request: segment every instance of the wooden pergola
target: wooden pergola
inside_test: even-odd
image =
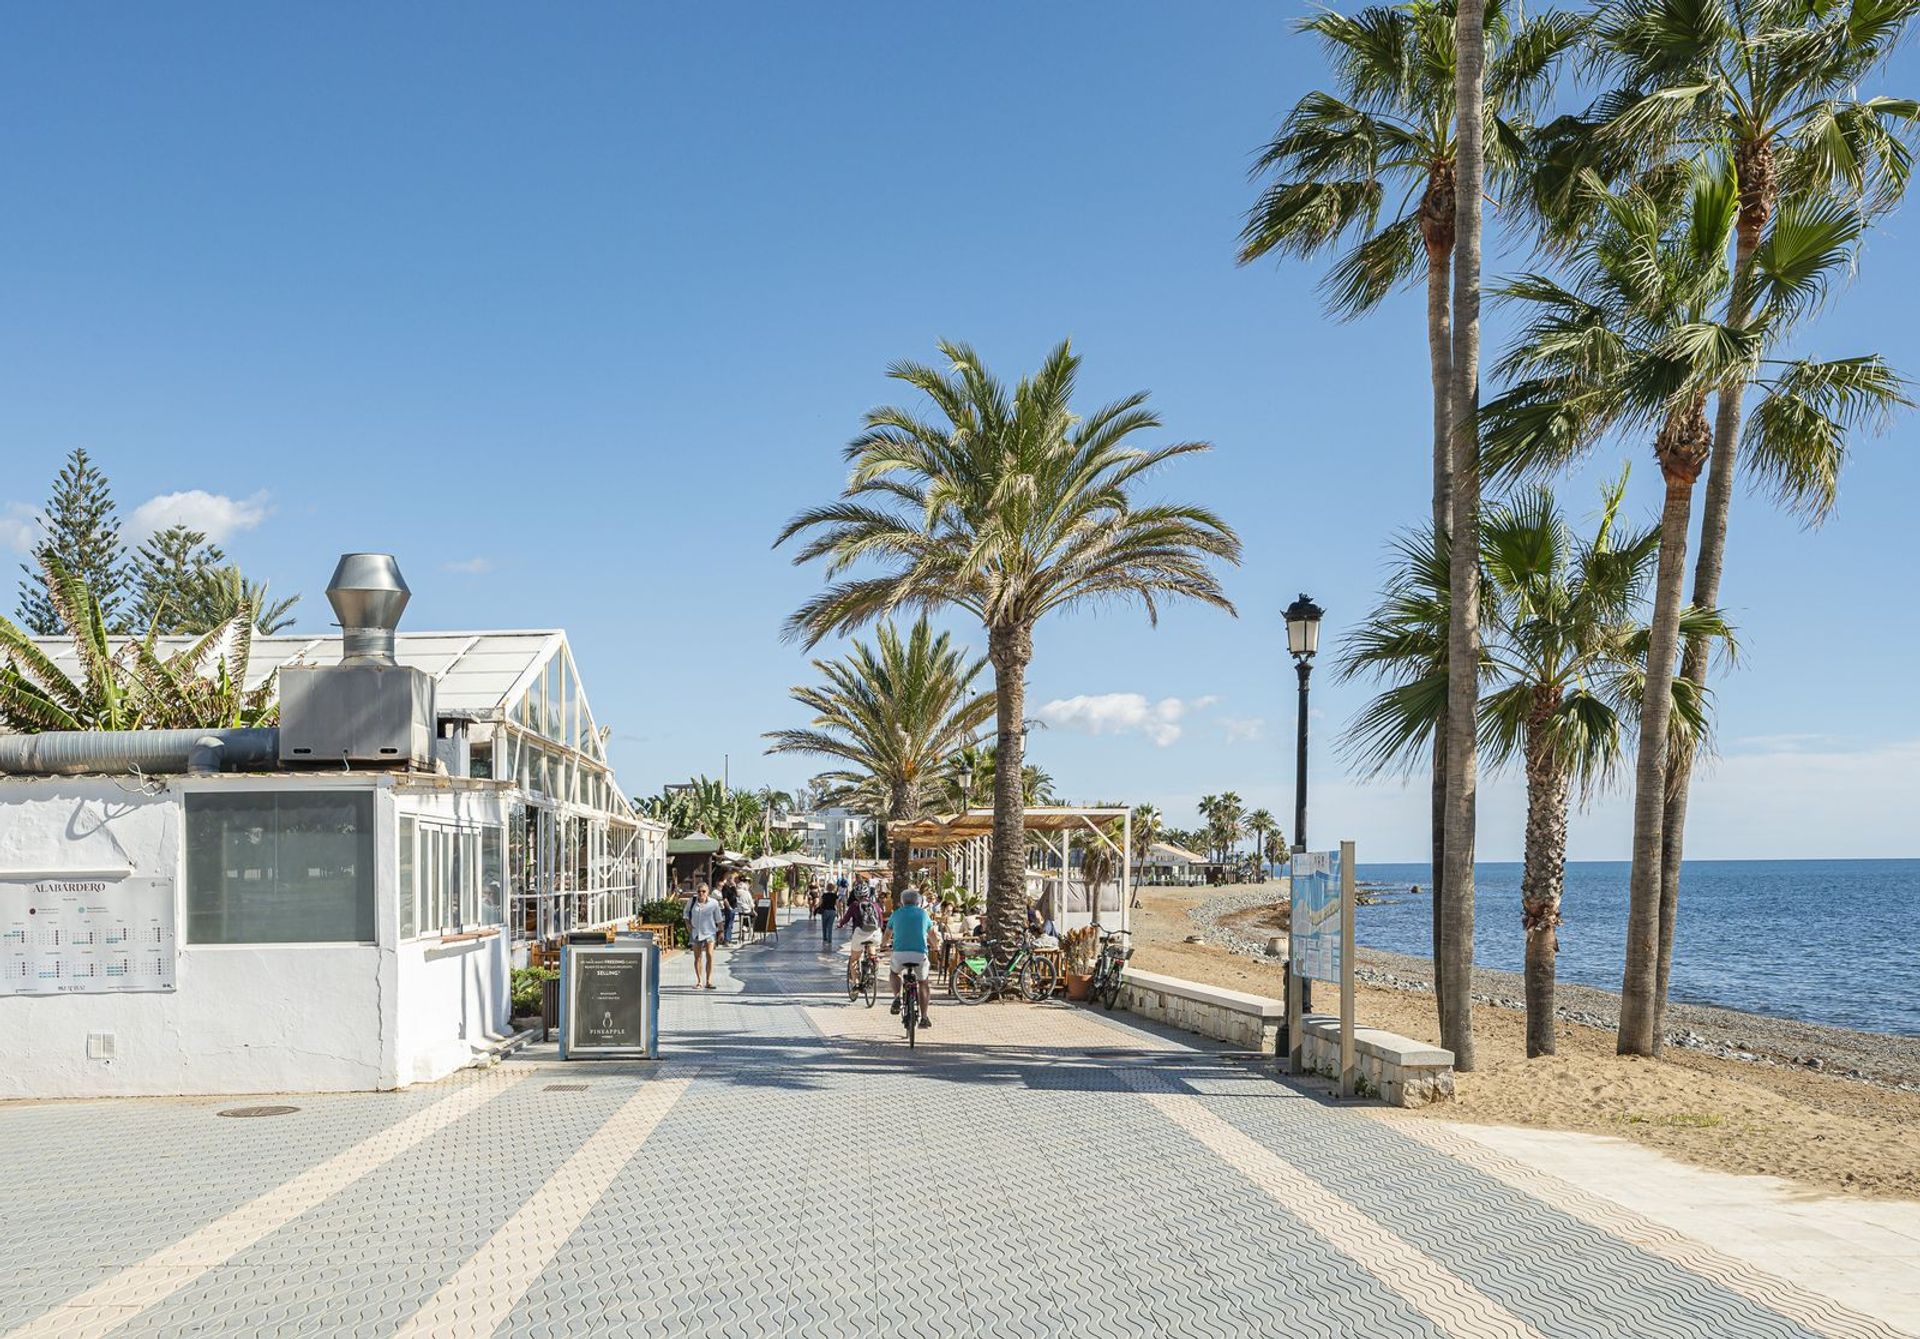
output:
[[[1054,923],[1063,930],[1098,921],[1104,899],[1080,877],[1080,895],[1085,907],[1073,907],[1073,842],[1100,842],[1116,854],[1118,905],[1119,929],[1126,930],[1131,900],[1132,866],[1131,809],[1123,807],[1037,806],[1023,810],[1024,831],[1058,861],[1058,868],[1028,868],[1029,885],[1040,883],[1042,896],[1051,896]],[[889,823],[888,840],[945,856],[961,887],[985,895],[993,820],[992,809],[976,808],[959,813]],[[1106,830],[1118,822],[1122,835],[1117,844]]]

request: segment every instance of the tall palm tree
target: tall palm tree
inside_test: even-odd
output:
[[[1442,1045],[1453,1052],[1455,1067],[1463,1072],[1475,1069],[1471,985],[1474,951],[1474,864],[1477,817],[1476,717],[1479,661],[1479,564],[1472,560],[1453,562],[1449,575],[1448,710],[1440,756],[1442,764],[1442,858],[1436,877],[1441,905],[1435,966]],[[1486,0],[1458,0],[1455,21],[1455,102],[1458,109],[1450,406],[1450,535],[1477,537],[1480,529],[1479,338],[1483,199],[1489,166],[1485,129],[1485,46]]]
[[[1329,311],[1347,320],[1370,312],[1393,291],[1424,276],[1432,419],[1432,526],[1442,534],[1453,527],[1455,340],[1477,342],[1479,201],[1483,179],[1502,181],[1523,163],[1528,123],[1550,89],[1557,63],[1580,42],[1590,20],[1564,10],[1514,22],[1502,0],[1476,0],[1468,16],[1451,3],[1419,0],[1409,4],[1368,6],[1349,16],[1326,10],[1301,21],[1301,29],[1318,35],[1336,79],[1335,92],[1315,91],[1299,101],[1254,164],[1254,175],[1273,179],[1248,213],[1241,235],[1241,264],[1269,255],[1308,256],[1341,247],[1340,257],[1321,285]],[[1439,938],[1446,819],[1447,735],[1433,736],[1431,848],[1435,934]],[[1462,218],[1469,224],[1470,281],[1450,294]],[[1456,26],[1472,18],[1474,59],[1457,63]],[[1472,186],[1464,196],[1457,190],[1463,143],[1472,149]],[[1473,294],[1467,330],[1454,330],[1462,292]],[[1443,1008],[1450,997],[1436,956],[1436,990]]]
[[[1251,812],[1244,825],[1254,844],[1254,857],[1257,862],[1262,860],[1271,843],[1272,836],[1280,830],[1279,822],[1269,810],[1262,808]]]
[[[1912,98],[1860,95],[1860,83],[1881,71],[1920,9],[1920,0],[1868,0],[1847,4],[1764,3],[1706,8],[1680,0],[1634,0],[1605,9],[1598,42],[1620,87],[1594,109],[1602,134],[1587,138],[1602,155],[1641,164],[1674,154],[1706,152],[1731,159],[1739,198],[1733,278],[1726,297],[1725,320],[1734,326],[1745,322],[1761,297],[1758,257],[1770,224],[1804,234],[1815,219],[1842,228],[1850,205],[1870,214],[1891,206],[1905,189],[1910,161],[1909,138],[1920,108]],[[1719,605],[1731,504],[1740,463],[1745,382],[1722,387],[1715,413],[1691,602],[1702,609]],[[1683,748],[1669,756],[1662,833],[1660,930],[1653,1033],[1656,1052],[1662,1041],[1694,750]],[[1682,674],[1697,688],[1704,687],[1709,663],[1705,643],[1691,638],[1685,645]]]
[[[945,632],[933,633],[924,617],[916,621],[904,639],[892,623],[880,623],[873,647],[856,640],[844,659],[813,662],[825,682],[791,689],[791,697],[814,714],[808,727],[767,732],[768,753],[806,753],[840,760],[841,766],[822,775],[827,784],[867,784],[884,799],[884,813],[889,823],[916,818],[938,796],[950,756],[970,742],[995,712],[994,694],[974,690],[986,659],[969,657]],[[908,842],[891,843],[893,887],[905,888],[910,876]]]
[[[1130,444],[1137,435],[1161,426],[1139,392],[1080,416],[1072,406],[1079,361],[1065,341],[1010,392],[966,345],[941,344],[946,369],[902,362],[888,372],[932,401],[935,418],[892,406],[872,411],[847,452],[854,469],[842,500],[799,513],[775,541],[810,535],[795,562],[826,558],[831,578],[866,560],[879,570],[835,581],[791,616],[786,633],[810,644],[909,606],[924,609],[957,606],[976,616],[987,630],[998,714],[988,930],[996,954],[1009,954],[1022,931],[1026,848],[1021,799],[1025,679],[1036,625],[1047,613],[1091,602],[1137,600],[1154,621],[1164,600],[1183,597],[1233,612],[1212,567],[1213,560],[1239,561],[1240,539],[1214,512],[1197,506],[1137,501],[1137,485],[1156,467],[1208,448],[1195,441],[1145,449]]]
[[[1764,248],[1754,257],[1765,298],[1738,324],[1721,319],[1732,277],[1727,254],[1740,207],[1731,171],[1698,169],[1684,206],[1670,210],[1640,186],[1601,199],[1601,225],[1567,287],[1538,274],[1522,277],[1503,291],[1531,313],[1502,369],[1514,384],[1487,408],[1488,462],[1500,470],[1554,468],[1617,429],[1650,431],[1665,487],[1635,782],[1633,863],[1619,1049],[1648,1056],[1654,1049],[1666,791],[1674,667],[1683,626],[1686,545],[1695,487],[1712,449],[1708,399],[1731,385],[1759,384],[1764,392],[1749,439],[1756,459],[1781,472],[1782,486],[1831,496],[1832,468],[1851,430],[1878,420],[1903,399],[1900,381],[1877,356],[1823,362],[1770,360],[1765,356],[1772,331],[1804,307],[1832,271],[1819,246]],[[1816,460],[1825,462],[1817,478],[1801,472]]]

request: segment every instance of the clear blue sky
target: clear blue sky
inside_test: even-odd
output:
[[[1387,538],[1427,505],[1425,339],[1417,294],[1354,326],[1320,317],[1311,267],[1233,266],[1249,154],[1321,71],[1287,4],[143,6],[11,6],[0,20],[0,538],[17,538],[66,451],[83,444],[111,473],[125,512],[176,492],[206,493],[145,514],[215,516],[249,571],[304,594],[302,628],[328,621],[320,590],[340,550],[394,550],[416,591],[409,628],[565,626],[630,792],[730,763],[736,781],[798,783],[806,763],[759,757],[759,732],[797,719],[784,691],[809,671],[776,629],[819,579],[767,547],[780,522],[841,485],[840,449],[867,407],[895,397],[882,369],[947,337],[972,341],[1010,378],[1067,335],[1085,355],[1088,401],[1147,387],[1173,433],[1218,444],[1157,487],[1219,506],[1246,538],[1246,564],[1229,578],[1242,617],[1176,610],[1155,631],[1132,609],[1063,618],[1042,627],[1029,702],[1126,693],[1169,705],[1141,721],[1122,699],[1062,717],[1032,747],[1073,799],[1155,800],[1185,823],[1196,795],[1228,787],[1292,820],[1292,681],[1277,611],[1304,588],[1328,607],[1331,634],[1370,602]],[[1725,592],[1746,656],[1721,693],[1721,762],[1700,787],[1689,853],[1703,856],[1912,855],[1920,757],[1911,501],[1920,491],[1920,421],[1911,416],[1857,452],[1834,520],[1815,533],[1742,496]],[[1313,844],[1351,836],[1369,859],[1419,858],[1426,848],[1423,790],[1348,780],[1328,746],[1362,695],[1317,676]],[[1832,354],[1877,350],[1920,374],[1910,295],[1920,290],[1920,234],[1912,207],[1882,228],[1811,346]],[[1615,795],[1575,821],[1575,857],[1625,856],[1626,805]],[[1518,785],[1490,785],[1480,847],[1489,859],[1520,851]],[[1651,511],[1656,471],[1636,447],[1635,504]],[[1920,69],[1909,47],[1884,85],[1912,95]],[[1593,478],[1568,482],[1569,504],[1587,511]]]

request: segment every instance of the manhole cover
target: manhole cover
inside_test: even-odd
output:
[[[554,1092],[583,1092],[588,1090],[588,1085],[583,1083],[561,1083],[545,1085],[545,1091]]]
[[[218,1116],[234,1118],[248,1118],[280,1116],[297,1112],[300,1108],[289,1105],[259,1105],[231,1108],[218,1112]]]

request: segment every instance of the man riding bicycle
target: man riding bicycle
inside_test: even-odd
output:
[[[891,942],[891,982],[893,997],[891,1012],[898,1016],[902,1007],[901,985],[903,972],[911,972],[915,975],[919,1004],[919,1027],[930,1028],[929,942],[931,919],[921,903],[920,891],[911,885],[901,892],[901,906],[889,917],[887,924],[888,936]]]

